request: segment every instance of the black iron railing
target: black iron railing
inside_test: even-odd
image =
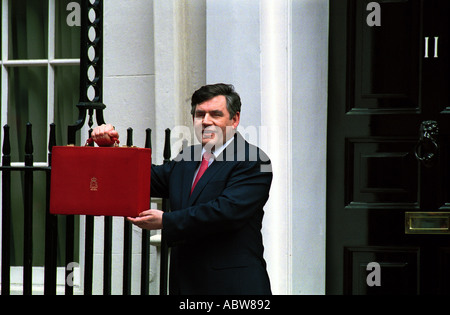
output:
[[[12,244],[17,247],[23,246],[23,295],[32,295],[33,215],[33,173],[38,172],[44,172],[46,180],[46,215],[45,226],[44,295],[54,295],[57,291],[57,245],[58,239],[64,232],[66,237],[65,262],[66,266],[74,262],[74,248],[75,239],[74,224],[76,216],[71,215],[65,216],[66,224],[66,231],[58,231],[57,220],[57,215],[52,215],[49,211],[52,149],[55,144],[55,125],[51,123],[48,148],[48,166],[33,166],[33,158],[32,124],[27,124],[27,133],[25,149],[25,166],[11,166],[9,130],[9,125],[4,126],[4,134],[2,162],[0,169],[2,173],[2,227],[1,278],[1,295],[10,295],[11,249],[11,213],[17,209],[12,209],[11,200],[11,173],[16,172],[24,173],[24,194],[23,198],[24,210],[24,239],[23,244]],[[83,294],[88,295],[93,294],[93,266],[94,216],[86,216],[85,225],[85,232]],[[111,295],[112,263],[112,217],[104,216],[103,245],[104,254],[103,265],[103,295]],[[131,294],[131,288],[132,270],[131,266],[132,248],[132,234],[131,224],[124,219],[123,226],[124,230],[123,249],[123,265],[122,282],[124,295]],[[150,254],[150,235],[148,230],[142,230],[140,292],[143,296],[149,294]],[[167,291],[168,249],[162,240],[161,250],[160,273],[160,294],[165,295]],[[170,130],[166,129],[166,134],[164,154],[164,162],[168,162],[170,158]],[[147,128],[146,133],[145,148],[151,148],[151,130]],[[130,127],[127,131],[127,146],[133,145],[133,131]],[[65,286],[65,295],[73,295],[73,284],[66,281]],[[163,211],[169,211],[168,201],[162,199]],[[67,269],[66,278],[73,270]]]

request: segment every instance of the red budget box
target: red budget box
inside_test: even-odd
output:
[[[128,147],[95,147],[55,146],[52,150],[52,160],[50,200],[50,214],[63,214],[111,216],[125,216],[136,217],[141,212],[150,208],[151,149]]]

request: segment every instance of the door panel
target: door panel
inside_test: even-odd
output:
[[[419,73],[421,69],[420,48],[420,35],[419,24],[415,21],[420,21],[421,15],[419,1],[407,1],[401,0],[383,1],[381,8],[382,27],[369,27],[366,22],[368,12],[366,8],[369,1],[352,0],[348,2],[349,44],[348,57],[349,65],[349,93],[350,101],[348,110],[354,113],[362,113],[366,114],[383,113],[414,112],[420,110],[420,98],[419,88],[421,83]]]
[[[417,294],[419,291],[419,275],[418,273],[420,261],[420,248],[414,248],[376,247],[363,247],[359,248],[345,248],[346,272],[346,281],[345,286],[347,294],[359,295],[366,294]],[[367,273],[367,267],[370,262],[378,262],[383,273],[379,286],[371,286],[367,285],[367,277],[371,278],[371,275]]]
[[[391,137],[393,138],[363,138],[347,139],[346,152],[347,158],[346,175],[348,179],[345,188],[348,199],[346,203],[346,208],[368,208],[415,209],[418,207],[418,171],[417,162],[412,153],[417,140],[415,139],[403,139]]]
[[[450,235],[436,234],[405,234],[406,212],[448,212],[450,208],[450,124],[448,43],[450,2],[446,0],[380,0],[381,26],[368,26],[367,21],[369,0],[332,0],[330,4],[330,29],[327,200],[327,294],[445,293],[449,291],[450,275]],[[381,267],[381,286],[368,286],[366,265],[376,261]],[[437,124],[436,130],[429,127]]]

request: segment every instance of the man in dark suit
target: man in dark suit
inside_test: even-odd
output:
[[[263,207],[268,199],[272,176],[270,160],[264,152],[245,141],[241,135],[235,131],[239,123],[241,103],[240,98],[231,85],[217,84],[202,87],[193,94],[191,103],[194,127],[197,138],[201,143],[184,149],[172,162],[158,166],[152,165],[151,184],[151,195],[170,199],[171,211],[164,213],[160,210],[152,209],[142,212],[138,218],[127,218],[134,224],[142,228],[151,230],[162,229],[163,237],[171,247],[170,286],[170,294],[271,294],[270,283],[263,254],[264,249],[261,231],[264,212]],[[111,145],[111,137],[119,137],[109,124],[94,129],[93,139],[100,145]]]

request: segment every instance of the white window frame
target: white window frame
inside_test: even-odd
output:
[[[43,66],[47,67],[47,123],[46,144],[49,140],[50,123],[54,121],[55,93],[55,67],[63,65],[72,66],[76,66],[80,64],[80,59],[55,59],[55,40],[56,0],[48,0],[48,46],[47,59],[39,59],[9,60],[9,5],[13,0],[1,0],[2,11],[1,18],[1,58],[0,62],[1,70],[1,126],[7,125],[8,113],[9,83],[8,73],[10,69],[16,67]],[[11,294],[21,294],[23,287],[23,267],[19,266],[10,268],[11,280]],[[32,294],[42,294],[44,289],[44,267],[33,267],[32,271],[33,279]],[[65,267],[57,267],[57,281],[58,293],[63,293],[65,284]],[[73,267],[74,283],[74,294],[81,292],[81,286],[80,267]],[[48,166],[48,156],[46,161],[33,162],[34,166]],[[24,162],[12,162],[10,166],[24,166]],[[3,148],[3,136],[1,142]],[[1,227],[1,215],[0,217],[0,229]],[[0,252],[1,250],[1,241],[0,243]]]
[[[55,67],[63,65],[80,65],[80,59],[55,59],[55,27],[56,15],[55,2],[58,0],[48,0],[48,46],[47,59],[33,59],[9,60],[8,51],[9,53],[9,3],[14,0],[2,0],[2,20],[1,59],[0,63],[1,67],[1,87],[2,91],[1,96],[1,126],[7,125],[8,111],[9,85],[8,74],[9,69],[15,67],[40,66],[47,66],[47,130],[46,137],[48,142],[50,123],[54,121],[55,91]],[[33,166],[48,166],[48,160],[44,161],[35,162]],[[24,166],[24,162],[12,162],[10,166]]]

